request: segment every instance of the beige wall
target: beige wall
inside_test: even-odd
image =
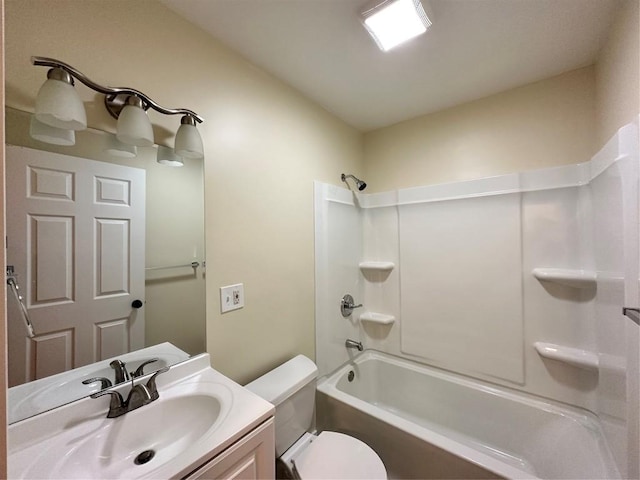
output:
[[[595,76],[593,67],[587,67],[545,80],[404,122],[365,134],[366,180],[372,192],[423,185],[460,181],[558,165],[587,161],[595,152]]]
[[[126,2],[113,0],[56,0],[54,8],[50,0],[9,0],[6,5],[6,54],[7,106],[32,112],[36,93],[45,78],[46,69],[29,65],[30,55],[49,56],[69,63],[99,83],[137,88],[165,106],[191,108],[206,119],[199,128],[205,144],[205,197],[207,270],[207,347],[217,368],[242,384],[299,352],[314,358],[314,300],[313,179],[338,184],[340,172],[362,170],[362,136],[273,77],[251,65],[155,1]],[[102,97],[79,85],[91,127],[113,131],[115,124],[101,105]],[[245,285],[246,308],[220,315],[218,287],[241,282]],[[178,128],[179,118],[150,113],[158,142],[173,145],[172,133]]]
[[[600,52],[596,67],[596,87],[598,130],[598,143],[601,147],[622,126],[636,120],[640,111],[640,21],[639,0],[624,0],[621,7],[616,16],[609,32],[608,39]]]

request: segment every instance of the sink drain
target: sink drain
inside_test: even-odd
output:
[[[153,450],[146,450],[137,455],[137,456],[133,462],[137,465],[142,465],[148,463],[155,455],[155,451]]]

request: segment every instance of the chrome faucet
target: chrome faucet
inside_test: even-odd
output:
[[[106,395],[111,395],[110,405],[107,418],[115,418],[148,404],[159,398],[159,394],[157,390],[156,381],[156,377],[160,374],[169,371],[169,367],[167,366],[155,372],[149,379],[145,385],[141,383],[133,385],[135,379],[131,378],[132,387],[125,401],[121,394],[112,388],[101,391],[91,395],[93,399]]]
[[[119,384],[129,380],[130,378],[125,366],[125,363],[120,360],[116,359],[111,362],[110,365],[115,371],[115,384]]]
[[[345,342],[345,347],[348,348],[356,349],[359,351],[363,351],[363,346],[361,342],[359,342],[349,339],[348,338]]]

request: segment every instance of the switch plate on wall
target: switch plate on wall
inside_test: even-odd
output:
[[[244,307],[244,294],[243,283],[222,287],[220,287],[220,295],[221,313],[223,313],[234,310],[239,309]]]

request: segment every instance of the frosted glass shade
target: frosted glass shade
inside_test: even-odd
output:
[[[75,134],[74,130],[63,129],[52,127],[37,120],[32,114],[30,124],[30,135],[33,139],[50,144],[65,146],[71,146],[75,144]]]
[[[86,128],[87,124],[86,113],[82,102],[75,88],[70,84],[61,80],[51,79],[47,79],[39,90],[36,100],[35,111],[35,116],[38,121],[52,127],[69,130],[81,130]]]
[[[200,159],[204,158],[204,153],[202,140],[196,127],[192,125],[182,123],[177,132],[175,140],[175,153],[181,157],[193,159]]]
[[[145,147],[152,146],[154,142],[153,131],[150,121],[145,111],[140,107],[133,105],[126,105],[120,113],[117,124],[117,132],[116,136],[118,140],[126,144]]]
[[[125,158],[135,158],[137,155],[137,147],[133,145],[126,144],[120,141],[114,136],[110,135],[107,142],[107,146],[106,151],[111,155],[116,157]]]
[[[158,145],[157,156],[157,162],[166,166],[181,167],[184,165],[183,159],[174,153],[173,149],[162,145]]]

